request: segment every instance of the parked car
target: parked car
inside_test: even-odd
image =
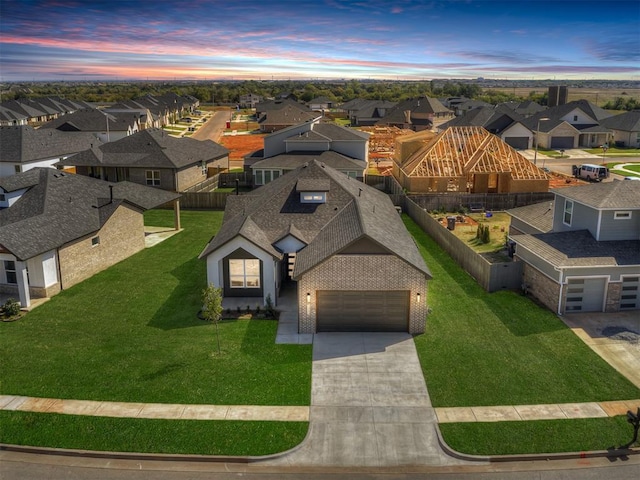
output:
[[[609,170],[607,167],[591,164],[584,164],[579,166],[573,165],[572,169],[574,177],[584,179],[590,181],[601,181],[609,177]]]

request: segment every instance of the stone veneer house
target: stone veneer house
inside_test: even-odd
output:
[[[215,173],[221,169],[228,168],[228,149],[210,140],[203,141],[190,138],[178,138],[170,135],[162,129],[152,128],[137,133],[117,141],[93,147],[61,163],[75,167],[78,174],[115,182],[126,181],[173,191],[182,191],[207,179],[209,175],[209,169],[215,169]]]
[[[111,185],[103,181],[59,171],[51,168],[35,168],[26,172],[0,179],[0,292],[18,296],[22,307],[29,307],[32,298],[50,297],[145,248],[143,211],[175,200],[179,195],[126,182]]]
[[[524,263],[523,274],[523,288],[557,314],[586,311],[609,312],[640,309],[640,182],[626,181],[614,181],[596,184],[552,189],[556,200],[513,209],[507,212],[511,215],[510,238],[515,244],[515,259]]]
[[[296,288],[298,301],[298,333],[312,333],[324,331],[400,331],[418,334],[425,331],[427,308],[427,280],[432,277],[416,246],[387,195],[317,161],[312,160],[249,194],[228,197],[222,227],[201,253],[200,258],[207,260],[207,281],[222,288],[224,297],[245,297],[266,302],[269,296],[275,305],[282,287]]]

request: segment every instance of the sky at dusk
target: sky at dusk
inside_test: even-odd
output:
[[[617,79],[640,80],[640,0],[608,1],[559,0],[553,1],[521,1],[463,0],[459,1],[385,0],[169,0],[76,0],[0,0],[0,81],[41,80],[116,80],[319,79],[354,78],[427,80],[441,78],[536,79]]]

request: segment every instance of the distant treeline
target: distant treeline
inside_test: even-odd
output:
[[[464,97],[494,104],[509,101],[531,100],[543,105],[547,105],[548,94],[532,91],[525,97],[491,88],[484,88],[471,82],[427,81],[420,82],[398,81],[365,81],[357,80],[335,81],[262,81],[250,80],[234,82],[94,82],[51,82],[31,83],[27,85],[12,85],[11,89],[2,91],[2,101],[20,98],[51,96],[61,96],[74,100],[99,103],[111,103],[134,99],[148,94],[157,95],[172,92],[182,95],[191,95],[205,104],[230,105],[239,103],[241,95],[252,93],[267,98],[275,98],[292,94],[300,101],[307,102],[318,97],[327,97],[336,104],[357,98],[391,101],[397,102],[405,99],[426,96],[438,98],[449,97]],[[631,110],[639,107],[638,100],[631,98],[616,98],[614,102],[610,102],[603,108],[619,110]]]

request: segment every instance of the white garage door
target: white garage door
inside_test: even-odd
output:
[[[566,294],[566,307],[565,309],[567,313],[576,312],[603,311],[604,298],[606,281],[606,278],[596,278],[594,279],[569,279]]]
[[[344,331],[377,332],[408,332],[409,300],[409,291],[317,291],[317,325],[315,329],[319,332]]]

